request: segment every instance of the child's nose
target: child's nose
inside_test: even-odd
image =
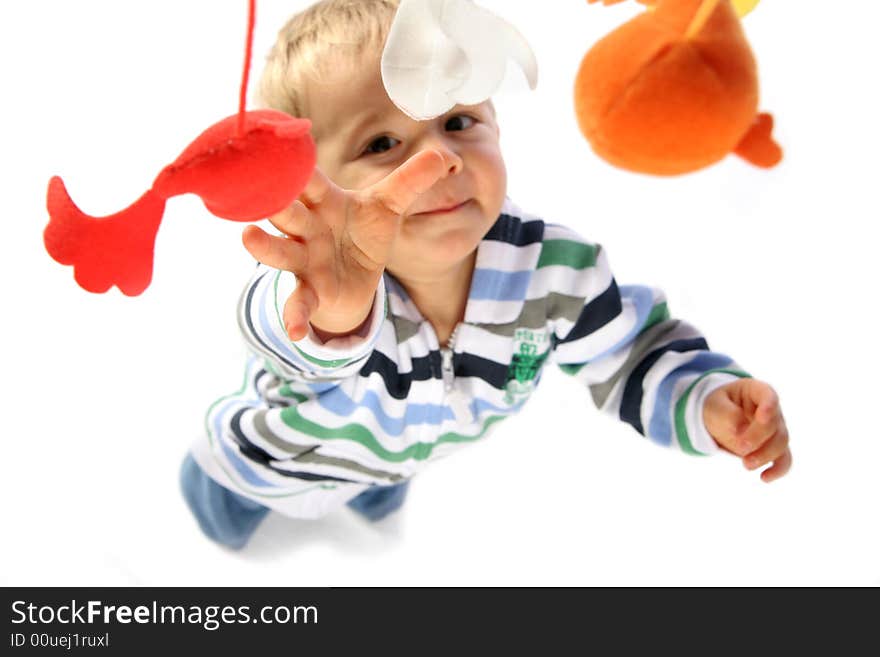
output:
[[[446,151],[442,151],[443,156],[448,168],[448,175],[458,174],[462,170],[464,163],[460,155],[455,151],[451,149],[447,149]]]
[[[441,154],[447,167],[447,174],[452,175],[460,173],[464,166],[463,157],[442,138],[428,139],[422,147],[425,149],[435,150]]]

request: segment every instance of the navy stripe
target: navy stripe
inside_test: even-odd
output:
[[[265,349],[276,358],[293,369],[298,372],[303,372],[303,369],[289,360],[277,352],[261,339],[254,326],[251,319],[251,311],[253,296],[258,285],[269,272],[266,272],[257,279],[250,287],[246,298],[244,314],[246,323],[252,337]]]
[[[709,349],[707,342],[702,338],[693,338],[674,341],[650,353],[635,367],[627,380],[624,390],[619,415],[621,419],[635,428],[640,434],[645,435],[640,416],[640,412],[643,396],[643,380],[649,370],[666,352],[684,352]]]
[[[412,358],[412,372],[400,373],[393,361],[379,351],[374,351],[365,365],[360,371],[361,376],[366,377],[375,372],[380,374],[389,395],[396,400],[405,400],[413,382],[435,379],[442,379],[442,356],[438,350],[433,350],[426,357]],[[452,357],[455,376],[475,377],[483,380],[496,389],[503,390],[506,384],[509,364],[500,364],[494,361],[470,354],[456,354]]]
[[[539,220],[524,222],[520,219],[506,214],[501,214],[498,219],[483,239],[505,242],[519,247],[542,242],[544,233],[544,222]]]
[[[583,308],[575,324],[566,337],[558,341],[557,344],[565,344],[582,338],[601,328],[617,317],[622,311],[621,296],[616,281],[612,278],[611,283],[607,289]]]
[[[265,369],[260,369],[255,375],[253,381],[253,386],[255,390],[259,391],[260,380],[265,376],[270,373]]]
[[[411,385],[415,381],[425,381],[435,378],[440,378],[441,374],[439,368],[439,352],[431,352],[428,356],[411,359],[412,372],[400,373],[395,363],[379,350],[374,350],[360,372],[361,377],[368,377],[375,372],[379,374],[389,395],[396,400],[403,400],[408,396]],[[431,364],[434,359],[438,362],[436,367]]]
[[[347,483],[358,483],[351,480],[342,478],[305,472],[292,472],[280,469],[272,463],[274,459],[266,452],[252,443],[245,435],[241,427],[241,418],[245,412],[252,409],[244,408],[236,412],[230,422],[230,428],[243,456],[270,469],[279,475],[309,481],[333,481]]]
[[[509,364],[500,364],[494,361],[476,356],[468,353],[453,355],[455,377],[471,377],[480,378],[496,389],[504,390],[508,379]]]

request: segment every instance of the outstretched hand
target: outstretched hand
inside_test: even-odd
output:
[[[777,394],[769,384],[752,379],[743,378],[718,388],[706,400],[703,411],[703,417],[706,428],[717,443],[725,449],[741,457],[746,468],[754,470],[772,462],[772,466],[763,471],[761,475],[762,480],[768,483],[781,477],[787,473],[792,463],[788,431],[781,410]]]
[[[300,198],[292,206],[268,219],[284,236],[273,236],[253,225],[246,227],[242,237],[244,246],[255,259],[272,268],[294,272],[299,284],[285,303],[282,318],[290,340],[299,340],[308,333],[309,322],[322,338],[354,333],[369,316],[377,287],[399,229],[402,217],[417,198],[445,176],[448,170],[441,154],[429,149],[416,154],[378,183],[362,190],[345,190],[337,186],[317,168]]]

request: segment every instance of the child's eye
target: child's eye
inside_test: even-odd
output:
[[[372,141],[367,147],[364,152],[364,154],[378,154],[386,152],[390,150],[400,143],[399,141],[388,136],[382,136]]]
[[[475,118],[465,115],[457,115],[448,119],[445,124],[445,130],[450,131],[460,131],[472,127],[476,122]]]

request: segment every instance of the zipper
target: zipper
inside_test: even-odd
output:
[[[442,361],[442,377],[444,385],[444,389],[447,394],[453,391],[454,387],[454,373],[453,358],[455,342],[460,325],[457,323],[447,342],[447,346],[440,349]]]
[[[456,420],[462,424],[469,424],[473,419],[469,402],[465,395],[456,389],[453,359],[455,342],[460,325],[458,323],[448,339],[446,347],[440,349],[441,357],[441,369],[445,395],[452,409]]]

